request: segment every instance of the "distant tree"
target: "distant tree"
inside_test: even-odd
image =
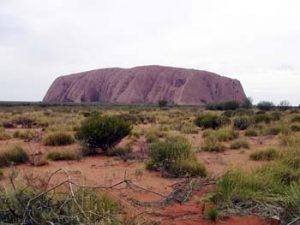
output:
[[[253,107],[253,99],[251,97],[247,97],[243,102],[241,105],[242,109],[243,108],[249,109]]]
[[[280,102],[278,106],[281,110],[286,110],[290,108],[291,106],[290,102],[286,100],[284,100]]]
[[[274,104],[272,102],[268,101],[262,101],[258,103],[257,106],[260,110],[268,111],[272,109],[274,106]]]
[[[168,102],[165,100],[160,100],[158,103],[159,108],[160,107],[164,107],[167,106]]]

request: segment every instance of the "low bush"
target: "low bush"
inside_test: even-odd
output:
[[[258,136],[258,132],[255,130],[250,128],[245,131],[245,136],[254,137]]]
[[[300,130],[300,124],[292,124],[290,127],[291,130],[295,132],[299,132]]]
[[[48,155],[45,157],[50,160],[56,161],[65,160],[79,160],[82,156],[80,151],[75,149],[55,149],[57,150],[52,150],[46,154]]]
[[[201,148],[203,151],[214,152],[221,152],[225,150],[226,149],[225,145],[220,142],[216,136],[212,135],[205,137],[203,144]]]
[[[214,208],[211,208],[204,216],[205,219],[212,221],[216,221],[220,216],[220,211],[219,213],[218,209]]]
[[[263,130],[263,134],[266,135],[277,135],[281,132],[282,128],[278,126],[270,126],[272,127],[267,127]]]
[[[207,113],[199,116],[195,119],[195,124],[199,127],[206,128],[204,129],[210,128],[215,129],[228,124],[230,123],[230,119],[227,117],[223,116],[219,116],[212,114]]]
[[[244,130],[248,128],[252,123],[252,121],[250,117],[246,116],[240,116],[242,117],[238,117],[234,118],[233,122],[234,128],[241,130]]]
[[[33,139],[36,135],[36,132],[28,130],[24,131],[18,130],[19,131],[15,131],[13,135],[14,138],[24,139],[25,140],[29,140]]]
[[[220,102],[210,103],[206,105],[206,109],[209,110],[235,110],[239,108],[240,107],[240,103],[235,101],[227,101],[225,102]]]
[[[292,123],[300,123],[300,116],[298,115],[296,116],[294,116],[291,120]]]
[[[125,137],[130,134],[132,128],[131,124],[125,121],[118,116],[102,116],[98,114],[93,114],[95,115],[89,117],[83,122],[81,126],[78,130],[75,135],[78,140],[82,141],[83,145],[85,145],[90,148],[100,148],[104,151],[107,151],[108,149],[113,147],[121,141]]]
[[[0,167],[7,166],[8,166],[11,164],[19,164],[27,162],[29,158],[28,155],[22,147],[18,145],[14,145],[7,148],[7,149],[0,152]]]
[[[281,119],[282,115],[282,113],[275,111],[276,112],[272,112],[270,115],[271,120],[274,121],[279,121]]]
[[[167,171],[170,175],[178,177],[193,176],[206,176],[206,170],[204,166],[197,161],[195,153],[192,149],[191,144],[185,139],[181,137],[170,137],[163,141],[159,141],[154,143],[150,145],[149,160],[147,163],[147,168],[153,170]]]
[[[75,141],[75,140],[72,135],[67,133],[61,132],[56,132],[58,133],[53,133],[46,136],[43,141],[44,145],[49,146],[61,146],[73,144]]]
[[[239,136],[238,132],[234,130],[230,127],[225,127],[227,128],[221,128],[215,131],[215,135],[216,135],[218,140],[223,142],[235,139]]]
[[[249,142],[248,141],[244,139],[239,139],[241,140],[237,140],[231,143],[230,145],[230,149],[239,149],[244,148],[248,149],[250,146]]]
[[[259,102],[257,105],[257,108],[261,110],[268,111],[272,109],[273,107],[274,109],[274,104],[272,102],[266,101],[261,101],[263,102]]]
[[[165,133],[161,131],[156,128],[152,128],[148,129],[145,133],[145,136],[146,140],[148,143],[152,143],[157,141],[161,138],[165,137],[166,136]]]
[[[7,140],[11,138],[11,136],[7,133],[3,127],[0,127],[0,141],[3,140]]]
[[[278,158],[279,154],[276,149],[270,148],[268,149],[262,150],[258,150],[250,155],[250,159],[257,161],[268,161],[273,160],[277,158]]]
[[[261,123],[263,122],[269,124],[271,121],[271,119],[269,115],[267,114],[258,114],[256,115],[255,115],[253,119],[255,123]]]

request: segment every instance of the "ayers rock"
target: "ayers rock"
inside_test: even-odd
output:
[[[242,102],[246,97],[241,84],[238,80],[232,79],[209,72],[200,70],[158,66],[142,66],[129,69],[115,68],[100,69],[63,76],[57,78],[52,85],[44,98],[44,102],[97,102],[108,103],[131,104],[147,104],[156,103],[160,100],[166,100],[171,103],[179,105],[203,105],[212,102],[216,102],[232,100]]]

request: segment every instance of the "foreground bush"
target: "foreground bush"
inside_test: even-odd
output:
[[[52,150],[47,154],[46,158],[50,160],[56,161],[63,160],[79,160],[82,156],[80,151],[75,149],[55,149],[57,150]]]
[[[279,157],[279,154],[276,149],[270,148],[269,149],[263,150],[258,150],[250,155],[250,157],[252,160],[259,161],[268,161],[273,160]]]
[[[75,141],[72,135],[68,134],[69,133],[58,132],[56,133],[50,134],[45,137],[43,141],[45,146],[61,146],[73,144]]]
[[[195,119],[195,123],[198,127],[209,128],[215,129],[220,127],[224,125],[226,125],[230,123],[230,121],[227,117],[223,116],[219,116],[211,114],[207,113],[209,114],[204,114],[199,116]]]
[[[117,116],[102,116],[98,114],[95,114],[84,121],[81,126],[78,130],[76,134],[77,139],[83,142],[83,144],[90,148],[100,148],[105,151],[114,146],[118,143],[125,137],[130,134],[132,128],[130,123],[126,122],[121,118]]]
[[[153,170],[167,171],[170,175],[178,177],[193,176],[206,176],[206,169],[201,163],[197,161],[195,153],[192,149],[190,144],[187,140],[183,138],[178,138],[172,137],[165,140],[166,141],[161,141],[154,143],[150,145],[150,151],[149,155],[150,159],[147,163],[147,168]]]
[[[15,145],[16,146],[12,146],[7,149],[0,152],[0,167],[7,166],[8,166],[13,163],[14,164],[18,164],[22,163],[27,162],[29,158],[27,154],[23,148],[21,146]]]

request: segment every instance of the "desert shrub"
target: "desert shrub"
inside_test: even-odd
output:
[[[300,123],[300,116],[298,115],[296,116],[294,116],[291,120],[292,123],[296,123],[296,122]]]
[[[212,208],[208,211],[207,212],[204,216],[204,218],[211,221],[215,221],[220,217],[220,213],[217,208],[213,207],[215,208]]]
[[[244,139],[239,139],[241,140],[237,140],[231,143],[230,145],[230,149],[239,149],[244,148],[248,149],[250,146],[249,142],[248,141]]]
[[[206,105],[206,109],[209,110],[235,110],[239,108],[240,107],[240,103],[235,101],[227,101],[225,102],[220,102],[210,103]]]
[[[188,123],[182,123],[177,127],[177,131],[178,129],[181,133],[186,134],[197,134],[198,132],[197,128],[194,124]]]
[[[166,135],[165,133],[161,131],[156,128],[152,128],[148,129],[145,133],[145,136],[146,140],[148,143],[152,143],[157,141],[161,138],[165,137]]]
[[[6,121],[2,123],[2,126],[5,128],[15,128],[15,126],[12,122]]]
[[[24,131],[17,130],[19,131],[15,131],[13,135],[14,138],[25,139],[25,140],[29,140],[33,139],[36,135],[36,132],[28,130]]]
[[[233,122],[234,128],[241,130],[244,130],[248,128],[252,123],[252,121],[250,117],[244,116],[240,116],[242,117],[238,117],[234,118]]]
[[[181,137],[170,137],[165,140],[156,142],[150,145],[150,150],[149,155],[150,159],[147,163],[147,168],[152,170],[156,170],[167,171],[171,175],[178,177],[187,176],[206,176],[206,171],[204,166],[198,162],[196,158],[195,153],[192,149],[191,144],[185,139]]]
[[[111,156],[115,156],[119,157],[125,161],[126,160],[130,158],[130,154],[133,152],[133,148],[130,146],[126,146],[124,147],[120,147],[108,150],[107,153],[107,155]]]
[[[24,128],[32,128],[33,124],[34,126],[36,122],[35,119],[27,116],[21,116],[16,118],[13,120],[13,124],[14,122],[15,124],[20,125]]]
[[[133,114],[126,113],[118,115],[125,121],[130,122],[132,124],[137,124],[141,123],[141,121],[140,117],[136,114]]]
[[[245,136],[254,137],[258,136],[258,132],[256,130],[249,128],[245,131]]]
[[[212,135],[208,136],[204,139],[204,142],[201,148],[203,151],[216,152],[220,152],[224,151],[226,147],[220,142],[216,136]]]
[[[61,146],[73,144],[75,141],[72,135],[67,133],[61,132],[55,132],[57,133],[53,133],[46,136],[43,141],[44,145],[49,146]]]
[[[105,151],[114,146],[118,143],[125,137],[130,134],[132,128],[131,124],[125,121],[118,116],[102,116],[97,114],[88,118],[84,121],[79,129],[76,133],[76,138],[84,143],[83,144],[90,148],[100,148]]]
[[[272,112],[270,115],[271,120],[274,121],[279,121],[281,119],[282,115],[282,113],[275,111],[276,112]]]
[[[63,160],[79,160],[82,156],[80,151],[76,149],[55,149],[57,150],[52,150],[46,154],[48,155],[45,157],[50,160],[56,161]]]
[[[2,127],[0,127],[0,141],[3,140],[7,140],[11,138],[11,137],[6,131],[5,133],[5,129]]]
[[[283,129],[279,126],[270,126],[272,127],[267,127],[263,130],[263,134],[266,135],[278,135],[282,130]]]
[[[225,142],[226,141],[232,140],[238,137],[238,132],[234,130],[230,127],[225,127],[227,128],[221,128],[215,131],[215,135],[216,135],[218,140],[221,141]]]
[[[18,164],[23,163],[28,161],[28,156],[24,149],[20,146],[19,145],[15,145],[7,148],[7,149],[0,152],[0,167],[7,166],[13,163],[14,164]]]
[[[261,110],[267,111],[271,110],[274,106],[275,105],[271,102],[267,101],[262,101],[257,104],[257,108]]]
[[[270,123],[271,121],[271,119],[269,115],[267,114],[259,114],[255,115],[253,119],[255,123],[262,123],[262,122],[266,123]]]
[[[279,154],[276,149],[270,148],[263,150],[258,150],[250,155],[250,159],[257,161],[268,161],[276,159],[279,155]]]
[[[168,104],[169,103],[165,100],[161,100],[158,102],[158,106],[161,107],[166,107]]]
[[[290,127],[291,130],[295,132],[299,132],[300,130],[300,125],[298,124],[292,124]]]
[[[230,123],[230,119],[224,116],[219,116],[207,113],[208,114],[203,114],[198,116],[195,120],[195,124],[199,127],[202,127],[206,129],[209,128],[215,129],[220,127],[222,126]]]

